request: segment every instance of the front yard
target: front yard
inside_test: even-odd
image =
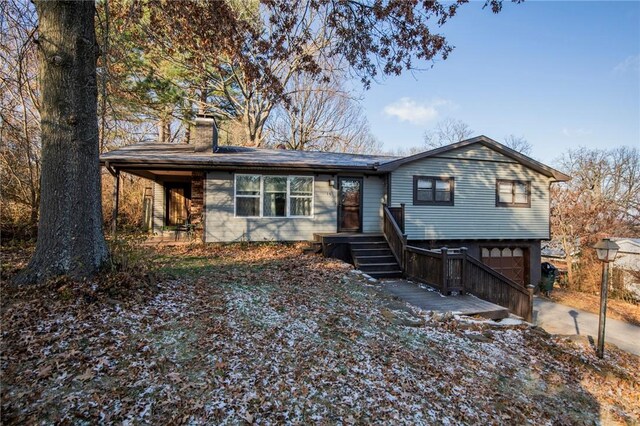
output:
[[[34,423],[263,423],[360,423],[387,422],[411,424],[547,424],[640,423],[640,359],[609,347],[604,360],[595,358],[592,347],[547,335],[541,330],[523,325],[504,325],[415,311],[379,293],[376,284],[368,282],[342,262],[301,254],[300,245],[264,245],[188,246],[150,250],[151,272],[138,271],[135,277],[115,272],[95,282],[76,283],[60,280],[45,287],[18,291],[8,288],[6,279],[20,263],[19,252],[3,250],[2,319],[2,420],[3,424]]]

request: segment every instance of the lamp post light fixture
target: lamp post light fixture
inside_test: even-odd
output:
[[[600,358],[602,358],[604,354],[604,342],[606,315],[607,303],[607,293],[608,287],[607,283],[608,275],[608,264],[615,260],[619,247],[616,243],[607,238],[605,238],[599,242],[593,247],[596,251],[599,260],[603,262],[601,285],[601,294],[599,319],[598,340],[596,351],[596,355]]]

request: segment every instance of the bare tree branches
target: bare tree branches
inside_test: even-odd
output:
[[[294,76],[288,89],[288,102],[279,109],[270,126],[272,145],[285,145],[289,149],[360,153],[372,153],[381,151],[380,143],[370,134],[368,123],[356,101],[337,81],[319,82],[305,74]]]
[[[559,161],[560,166],[572,176],[572,181],[552,186],[551,195],[551,220],[553,237],[561,242],[568,259],[569,279],[571,284],[577,286],[581,284],[574,278],[573,257],[575,253],[582,251],[587,260],[588,248],[600,238],[608,236],[640,237],[640,153],[637,148],[621,147],[608,150],[582,148],[568,151]]]
[[[530,156],[532,151],[532,147],[530,143],[522,136],[516,136],[512,134],[507,136],[503,139],[502,143],[506,146],[525,155]]]
[[[3,184],[0,199],[4,213],[2,219],[4,226],[7,220],[15,220],[18,227],[34,228],[37,222],[40,187],[40,133],[37,72],[37,59],[33,35],[36,28],[36,20],[35,11],[30,3],[9,1],[2,4],[0,11],[1,36],[0,42],[0,139],[3,143],[0,147],[0,178]]]
[[[436,148],[461,141],[470,137],[473,133],[473,131],[468,124],[460,120],[449,118],[447,118],[437,122],[434,128],[425,132],[424,137],[425,146],[429,149]]]

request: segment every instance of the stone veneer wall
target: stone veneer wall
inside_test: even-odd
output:
[[[203,240],[204,238],[204,172],[192,172],[191,189],[191,224],[195,226],[195,233],[196,237]]]

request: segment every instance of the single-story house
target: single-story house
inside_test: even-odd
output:
[[[214,118],[199,116],[191,133],[191,144],[136,144],[103,154],[99,161],[116,175],[121,171],[147,178],[152,184],[151,232],[158,234],[189,224],[204,242],[265,241],[313,241],[316,234],[345,233],[380,234],[383,229],[383,205],[402,210],[402,229],[411,245],[425,248],[466,247],[470,255],[519,283],[536,285],[540,277],[540,243],[550,238],[549,191],[551,183],[568,180],[569,176],[513,150],[485,136],[480,136],[407,157],[266,149],[218,145]]]

